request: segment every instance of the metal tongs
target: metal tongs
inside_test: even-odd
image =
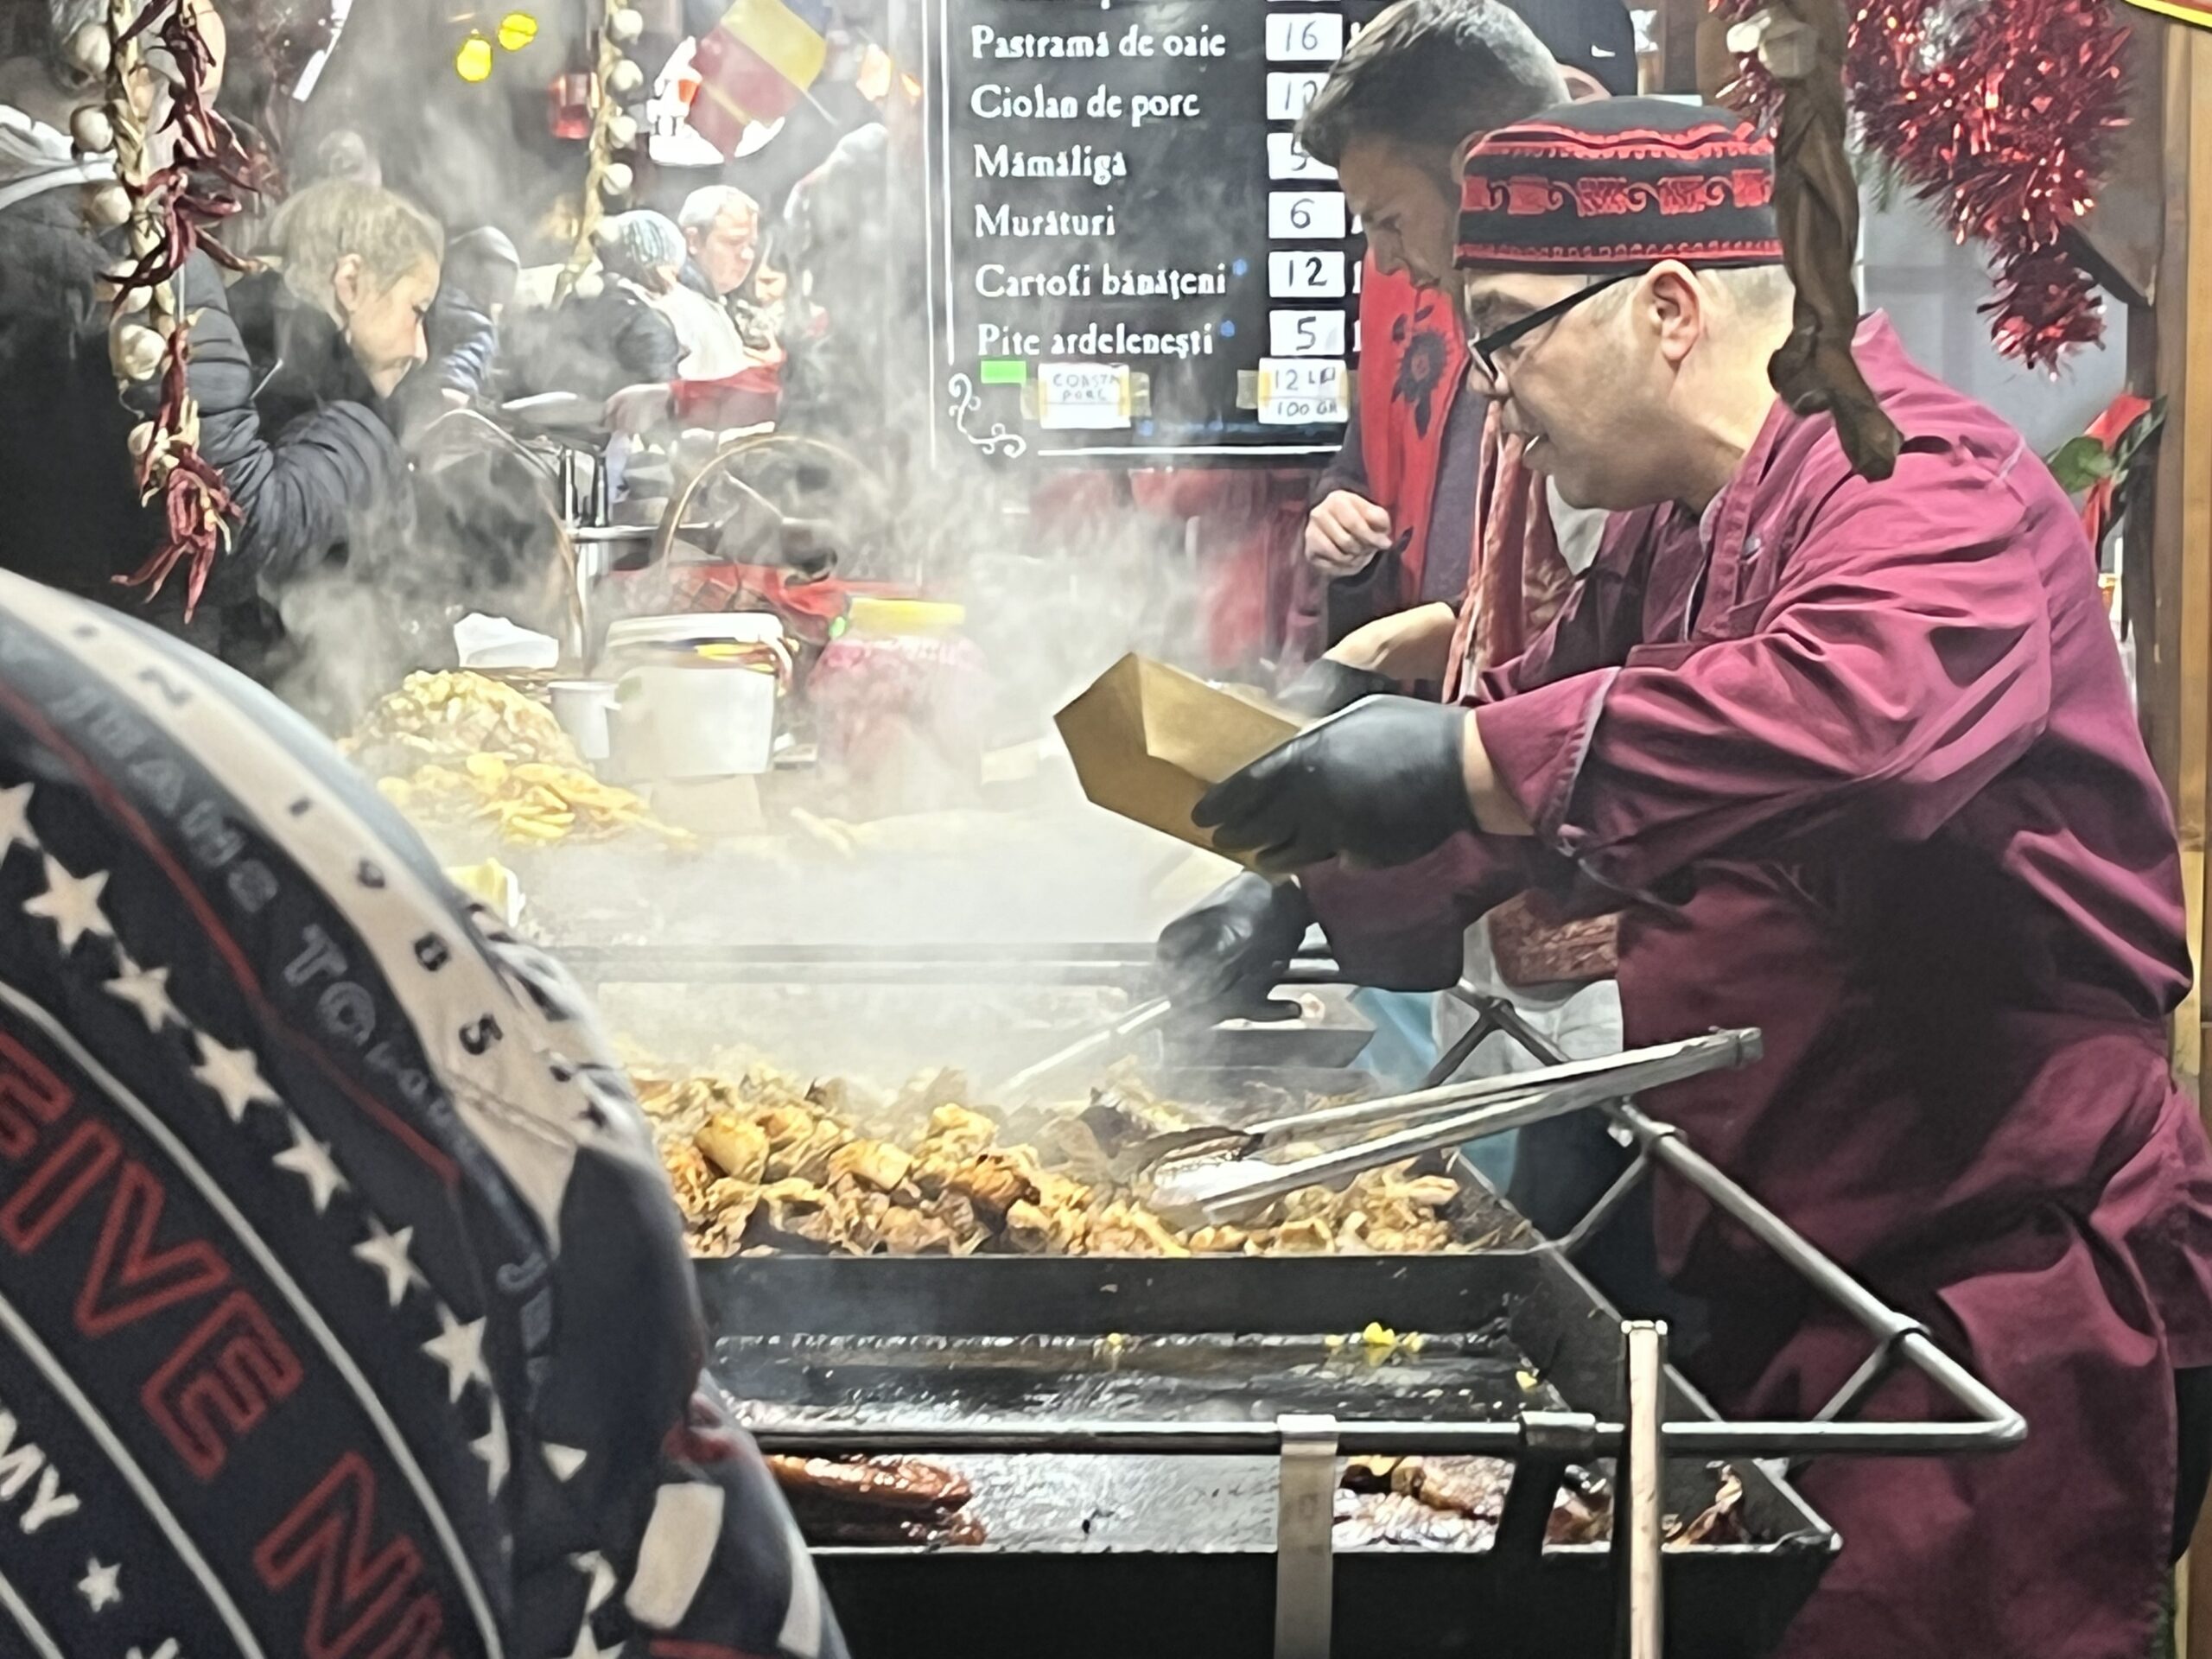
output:
[[[1174,1009],[1170,998],[1160,995],[1138,1004],[1099,1027],[1005,1079],[995,1090],[1002,1099],[1016,1103],[1034,1095],[1042,1083],[1072,1071],[1091,1071],[1128,1053],[1145,1033],[1166,1022]]]
[[[1763,1050],[1759,1031],[1744,1027],[1586,1061],[1290,1115],[1236,1129],[1197,1128],[1156,1137],[1131,1150],[1135,1167],[1153,1166],[1148,1200],[1163,1215],[1195,1212],[1217,1221],[1300,1188],[1338,1182],[1366,1171],[1717,1070],[1738,1068],[1758,1060]],[[1289,1162],[1271,1162],[1256,1154],[1295,1141],[1317,1141],[1395,1122],[1402,1128]]]
[[[1141,1002],[999,1083],[992,1092],[1010,1104],[1035,1096],[1043,1084],[1073,1072],[1088,1078],[1109,1064],[1131,1053],[1147,1033],[1167,1023],[1179,1009],[1167,995],[1158,995]],[[1295,958],[1283,975],[1283,984],[1332,983],[1337,976],[1333,963],[1318,957]],[[1217,1010],[1202,1018],[1236,1017]],[[1254,1014],[1265,1018],[1265,1010],[1253,1010]]]

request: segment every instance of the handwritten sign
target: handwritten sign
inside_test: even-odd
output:
[[[1039,365],[1037,372],[1036,402],[1039,424],[1049,430],[1112,430],[1129,428],[1132,417],[1130,371],[1127,365],[1055,363]]]
[[[1265,425],[1304,425],[1346,420],[1346,365],[1341,360],[1263,358],[1259,370],[1257,419]]]

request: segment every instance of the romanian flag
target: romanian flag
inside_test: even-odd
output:
[[[727,157],[734,154],[747,126],[781,119],[799,102],[823,69],[828,54],[824,34],[828,10],[821,0],[735,0],[714,29],[699,38],[693,60],[699,86],[690,103],[690,125]]]

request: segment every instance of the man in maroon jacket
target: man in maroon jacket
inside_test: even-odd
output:
[[[1803,1484],[1846,1547],[1784,1643],[1789,1656],[2109,1659],[2147,1651],[2164,1576],[2202,1496],[2203,1375],[2212,1358],[2212,1150],[2167,1068],[2165,1022],[2190,982],[2175,830],[2140,741],[2079,522],[2017,432],[1912,365],[1878,315],[1859,328],[1856,356],[1905,442],[1891,480],[1854,477],[1826,416],[1800,416],[1774,397],[1764,365],[1791,326],[1770,195],[1771,151],[1722,111],[1624,99],[1552,110],[1478,143],[1467,162],[1458,251],[1480,385],[1569,501],[1623,514],[1551,632],[1457,708],[1376,697],[1306,733],[1212,791],[1198,817],[1300,881],[1343,964],[1366,982],[1439,986],[1455,971],[1465,920],[1530,886],[1620,914],[1620,988],[1631,1045],[1741,1024],[1764,1028],[1764,1063],[1654,1093],[1657,1112],[1980,1374],[2027,1417],[2025,1446],[1986,1459],[1816,1462]],[[1865,1345],[1688,1192],[1662,1185],[1655,1218],[1662,1264],[1713,1310],[1697,1374],[1729,1410],[1764,1419],[1815,1410],[1859,1363]],[[1876,1414],[1932,1412],[1929,1389],[1898,1376],[1872,1402]],[[1234,976],[1218,956],[1190,978]]]

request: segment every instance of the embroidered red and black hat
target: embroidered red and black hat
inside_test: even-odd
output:
[[[1554,272],[1619,271],[1673,258],[1694,266],[1721,267],[1779,264],[1783,256],[1773,206],[1774,161],[1771,143],[1723,110],[1645,97],[1556,105],[1485,136],[1472,146],[1465,162],[1456,257],[1458,265]]]

